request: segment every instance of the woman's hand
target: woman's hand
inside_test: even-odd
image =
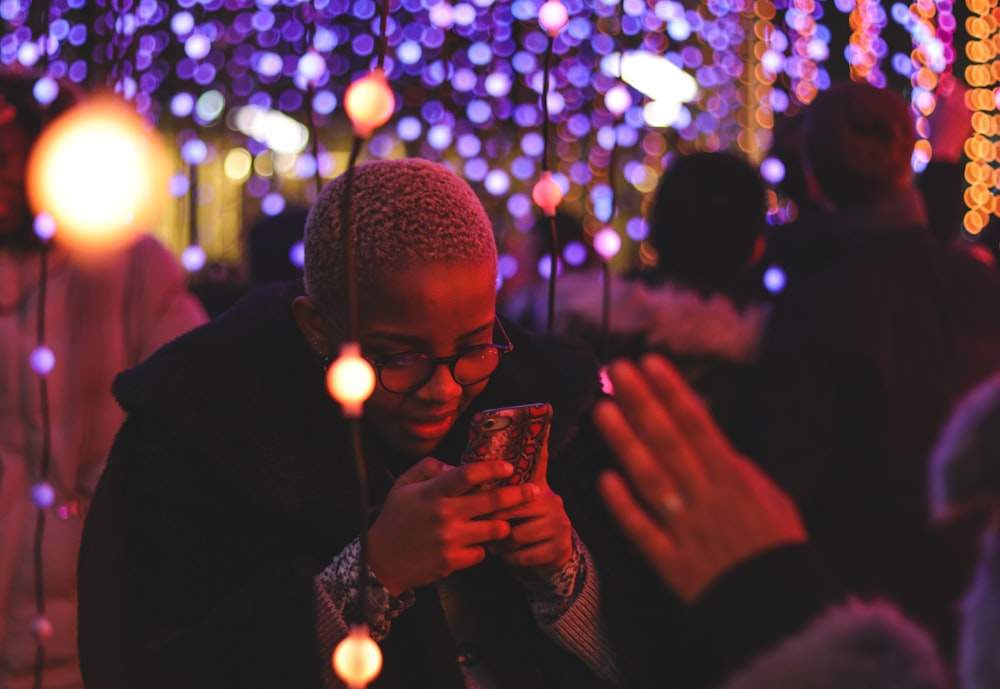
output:
[[[806,541],[806,533],[792,500],[753,464],[733,450],[700,401],[671,366],[659,355],[646,355],[638,365],[625,361],[614,361],[607,369],[615,391],[614,401],[603,400],[594,408],[594,422],[619,459],[624,475],[609,470],[599,478],[599,488],[606,504],[617,522],[663,580],[687,602],[692,602],[717,578],[738,563],[775,546]]]
[[[505,539],[490,545],[490,551],[498,556],[509,566],[519,569],[532,579],[545,580],[562,569],[572,556],[572,525],[565,511],[561,497],[552,491],[547,483],[548,437],[547,433],[530,483],[537,487],[537,496],[533,501],[491,514],[489,519],[501,519],[510,522],[510,533]]]
[[[457,570],[472,566],[484,560],[486,543],[507,537],[512,531],[506,520],[487,515],[508,509],[532,504],[538,490],[532,484],[473,491],[481,483],[510,476],[514,468],[509,463],[498,461],[481,462],[455,467],[428,456],[397,479],[387,496],[382,510],[369,530],[368,539],[369,566],[381,584],[394,595],[431,583]]]

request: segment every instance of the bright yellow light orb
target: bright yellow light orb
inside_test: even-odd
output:
[[[380,648],[372,639],[369,634],[367,625],[352,625],[349,635],[339,643],[334,652],[332,660],[333,667],[338,676],[352,689],[362,689],[379,674],[382,663],[382,658]]]
[[[363,138],[369,138],[373,131],[387,122],[394,112],[395,98],[382,69],[377,67],[363,77],[349,84],[344,96],[344,104],[345,110],[353,125],[355,134]]]
[[[165,146],[155,130],[126,103],[111,97],[100,97],[80,103],[56,119],[44,130],[30,156],[27,168],[27,189],[29,201],[35,213],[45,212],[55,219],[57,241],[80,252],[98,255],[125,245],[157,221],[167,194],[168,162]]]
[[[342,405],[344,415],[353,418],[360,417],[364,403],[373,393],[376,381],[375,373],[370,363],[361,357],[359,344],[355,342],[343,343],[339,356],[329,368],[327,372],[327,387],[330,395]]]
[[[553,179],[551,172],[544,171],[534,186],[532,192],[532,199],[543,211],[546,217],[551,217],[555,216],[556,208],[562,200],[563,196],[562,190],[558,183]]]

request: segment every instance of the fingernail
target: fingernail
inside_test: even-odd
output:
[[[501,474],[505,475],[509,475],[513,474],[514,470],[514,466],[510,463],[506,462],[501,462]]]
[[[539,489],[537,485],[529,483],[525,483],[527,484],[523,484],[523,494],[525,499],[533,499],[539,494]]]

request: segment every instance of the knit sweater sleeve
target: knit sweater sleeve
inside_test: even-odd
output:
[[[531,608],[543,631],[555,642],[581,659],[598,675],[617,686],[624,685],[624,679],[608,641],[600,610],[600,594],[598,578],[591,556],[584,543],[573,531],[573,555],[565,567],[547,580],[539,582],[524,581]]]
[[[360,583],[360,541],[356,538],[334,557],[330,564],[315,577],[314,584],[317,608],[316,624],[325,684],[329,689],[345,686],[334,674],[330,660],[338,643],[348,635],[351,625],[349,621],[359,619]],[[375,642],[380,642],[389,634],[392,621],[415,603],[415,597],[412,591],[405,592],[399,597],[392,596],[390,592],[378,582],[373,573],[368,569],[365,582],[370,632]]]

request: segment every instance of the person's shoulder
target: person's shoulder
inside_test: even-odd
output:
[[[152,403],[151,396],[165,393],[172,398],[198,394],[199,389],[205,394],[223,384],[245,383],[259,375],[263,366],[275,366],[277,358],[287,356],[286,350],[306,346],[294,335],[297,331],[291,312],[291,303],[301,292],[301,280],[256,289],[223,314],[183,334],[159,349],[139,365],[119,374],[114,383],[114,393],[126,409],[142,402]]]

